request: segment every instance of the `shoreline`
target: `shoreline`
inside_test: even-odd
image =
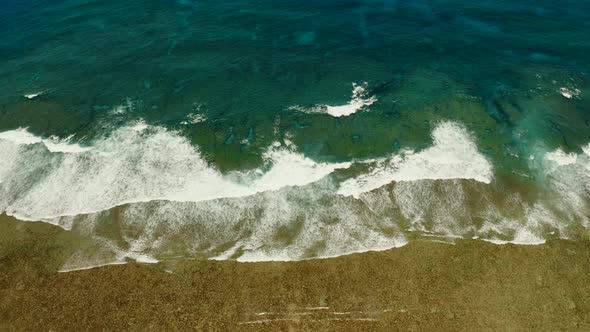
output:
[[[0,222],[0,263],[3,267],[0,280],[0,330],[70,330],[74,329],[143,330],[179,329],[268,331],[285,330],[457,330],[582,330],[590,328],[590,241],[550,240],[540,246],[498,245],[481,241],[461,240],[454,245],[424,240],[413,241],[405,246],[384,251],[360,253],[332,258],[286,262],[241,263],[232,261],[190,260],[169,260],[154,264],[130,263],[62,273],[56,272],[71,250],[72,234],[50,224],[23,222],[2,218]]]
[[[398,242],[394,245],[389,246],[366,248],[356,250],[344,251],[340,253],[332,255],[324,255],[294,259],[260,255],[263,258],[258,259],[254,259],[250,256],[245,259],[241,256],[237,258],[233,258],[226,253],[233,251],[233,247],[215,256],[187,256],[179,259],[192,260],[233,261],[243,263],[266,263],[275,262],[279,263],[296,262],[311,260],[318,260],[331,259],[358,254],[388,251],[403,247],[415,241],[421,241],[434,242],[451,245],[455,245],[457,241],[472,241],[477,242],[481,241],[497,245],[516,245],[533,246],[546,244],[548,240],[577,241],[575,240],[590,241],[590,239],[583,236],[574,239],[557,237],[542,239],[535,242],[531,242],[512,240],[501,240],[497,238],[482,238],[478,237],[466,238],[455,235],[440,235],[415,232],[405,234],[409,237],[397,238]],[[130,255],[121,256],[116,260],[109,261],[105,260],[99,262],[84,264],[78,267],[66,268],[66,264],[56,271],[59,273],[64,273],[76,271],[92,269],[105,266],[116,265],[122,265],[130,263],[145,264],[157,264],[169,260],[176,260],[176,257],[169,257],[160,259],[144,254],[136,254]],[[0,223],[6,220],[11,222],[24,223],[42,224],[56,227],[66,232],[72,232],[72,228],[46,220],[29,219],[19,216],[4,213],[0,215]],[[73,232],[72,237],[80,237],[83,235]],[[86,241],[93,242],[91,238],[86,235]],[[119,208],[119,206],[112,208],[115,209]]]

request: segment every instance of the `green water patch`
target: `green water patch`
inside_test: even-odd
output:
[[[50,98],[38,97],[40,100],[23,100],[16,103],[6,104],[0,106],[0,131],[12,130],[21,127],[28,127],[31,132],[47,136],[45,137],[54,135],[63,138],[75,134],[80,138],[86,135],[92,124],[94,119],[94,115],[91,111],[82,109],[68,109],[61,103],[54,101]]]
[[[81,139],[83,144],[106,135],[122,126],[132,126],[140,119],[153,126],[162,126],[186,136],[213,166],[223,171],[259,168],[264,163],[263,155],[274,142],[286,146],[292,141],[296,150],[318,161],[336,162],[390,156],[404,149],[422,150],[432,144],[431,133],[438,123],[451,120],[465,126],[472,135],[479,150],[489,158],[497,172],[530,175],[529,160],[536,152],[539,145],[547,151],[561,147],[565,152],[580,152],[580,146],[587,143],[587,134],[590,124],[586,94],[586,81],[580,78],[567,79],[567,72],[555,71],[554,79],[567,81],[548,82],[550,69],[546,69],[541,79],[537,77],[538,66],[528,72],[521,70],[520,77],[532,76],[522,88],[544,83],[539,90],[513,90],[488,96],[469,95],[471,89],[457,82],[443,72],[421,69],[401,75],[380,74],[383,79],[368,81],[365,87],[366,96],[376,98],[376,102],[363,108],[351,116],[336,118],[326,114],[312,113],[291,109],[295,105],[343,105],[350,102],[353,82],[345,82],[339,73],[327,71],[324,77],[306,88],[284,91],[263,80],[248,77],[244,84],[253,97],[243,105],[244,112],[233,112],[230,106],[216,105],[211,102],[197,103],[188,88],[183,94],[191,104],[183,111],[150,106],[146,101],[126,99],[118,105],[104,105],[88,110],[75,111],[59,103],[55,95],[50,94],[4,106],[0,112],[2,130],[28,126],[30,132],[47,137],[53,135],[64,137],[75,134],[74,141]],[[581,91],[571,98],[564,97],[558,88],[562,85]],[[371,74],[384,71],[374,64]],[[372,63],[365,59],[360,61],[368,64]],[[352,80],[352,74],[345,79]]]

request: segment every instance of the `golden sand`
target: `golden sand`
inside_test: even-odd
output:
[[[284,262],[246,263],[193,260],[171,261],[150,265],[132,263],[64,273],[56,273],[77,243],[69,232],[47,224],[24,222],[0,216],[0,330],[46,331],[93,330],[307,331],[312,330],[357,331],[383,331],[410,330],[521,331],[590,330],[590,243],[558,240],[537,246],[498,245],[477,241],[459,241],[455,245],[425,241],[415,241],[404,247],[387,251],[356,254],[330,259]]]

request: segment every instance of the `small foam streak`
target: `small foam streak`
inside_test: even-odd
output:
[[[61,269],[56,272],[60,273],[64,273],[78,271],[88,270],[102,267],[107,266],[120,265],[124,265],[128,263],[126,262],[121,262],[117,261],[115,262],[111,262],[102,264],[87,266],[77,268],[65,269]]]
[[[335,117],[344,117],[352,115],[364,108],[377,102],[377,98],[373,96],[367,96],[366,91],[366,87],[367,83],[366,82],[362,85],[352,84],[353,88],[351,99],[347,104],[334,106],[332,105],[317,105],[310,108],[306,108],[299,106],[294,106],[289,109],[291,109],[307,113],[323,113]]]
[[[326,109],[326,113],[334,117],[338,117],[349,116],[357,112],[363,108],[363,107],[373,105],[377,100],[377,98],[373,96],[367,98],[365,95],[365,89],[363,86],[353,83],[353,90],[352,97],[350,102],[344,105],[335,106],[325,105]]]
[[[348,248],[340,248],[335,254],[323,254],[308,259],[322,259],[333,258],[348,255],[370,252],[375,252],[384,251],[404,246],[409,243],[402,235],[395,238],[390,238],[375,234],[370,234],[371,236],[360,244],[361,248],[356,249]],[[292,248],[285,248],[281,250],[275,250],[270,252],[265,250],[256,249],[246,252],[236,259],[239,262],[247,263],[260,262],[277,262],[298,261],[303,260],[300,256],[294,255]]]
[[[33,93],[27,94],[25,94],[24,97],[28,99],[33,99],[45,93],[43,92],[45,91],[42,91]]]
[[[571,99],[577,97],[581,94],[581,90],[577,88],[560,87],[559,92],[564,98]]]

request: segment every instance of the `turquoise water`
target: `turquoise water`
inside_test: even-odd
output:
[[[22,219],[52,222],[87,237],[100,254],[82,250],[69,268],[120,260],[194,256],[253,260],[322,257],[402,245],[416,238],[478,238],[495,242],[540,243],[549,238],[586,238],[590,221],[590,114],[588,69],[590,65],[590,3],[579,1],[394,1],[178,1],[2,1],[0,14],[0,211]]]

